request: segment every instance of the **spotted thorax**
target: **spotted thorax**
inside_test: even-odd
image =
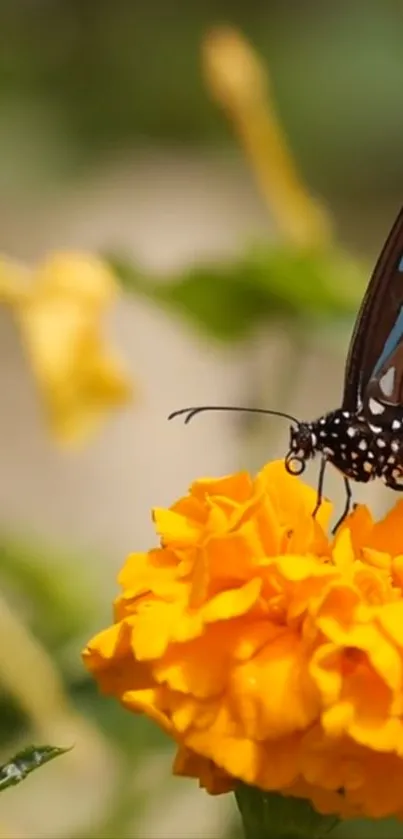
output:
[[[400,419],[392,419],[389,427],[385,428],[369,423],[362,414],[354,414],[348,411],[335,410],[310,423],[300,423],[290,428],[290,448],[285,461],[287,470],[292,474],[300,474],[304,471],[306,462],[318,454],[331,463],[346,477],[359,482],[367,482],[377,477],[382,479],[388,487],[403,492],[403,444],[402,423]]]

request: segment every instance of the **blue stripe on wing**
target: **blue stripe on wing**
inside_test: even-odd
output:
[[[378,372],[383,366],[388,357],[392,354],[400,342],[403,336],[403,306],[402,306],[394,325],[385,343],[383,350],[373,371],[371,378],[375,377]],[[401,262],[403,262],[403,257]]]

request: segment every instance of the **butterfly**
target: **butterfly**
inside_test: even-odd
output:
[[[316,505],[313,514],[315,516],[322,502],[325,471],[328,462],[334,465],[343,476],[346,494],[345,509],[335,528],[339,526],[350,511],[352,500],[350,481],[367,482],[379,477],[390,489],[403,492],[403,207],[386,240],[371,277],[355,324],[345,367],[344,387],[341,406],[311,422],[300,421],[290,414],[258,408],[241,408],[229,406],[204,406],[182,409],[171,414],[169,419],[183,415],[187,424],[197,413],[214,410],[243,411],[281,416],[291,420],[289,450],[285,457],[285,467],[290,474],[299,475],[303,473],[307,463],[317,455],[321,457]]]

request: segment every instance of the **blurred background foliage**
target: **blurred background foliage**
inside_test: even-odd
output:
[[[106,0],[19,0],[1,3],[0,15],[2,49],[0,59],[3,148],[8,139],[28,143],[27,127],[40,116],[48,148],[39,143],[30,151],[44,167],[68,176],[110,154],[111,148],[150,143],[229,147],[229,130],[206,96],[200,72],[200,40],[211,24],[227,22],[242,29],[263,55],[269,56],[282,118],[313,189],[346,198],[346,188],[361,199],[363,193],[396,191],[403,176],[400,158],[403,113],[399,103],[402,65],[401,38],[403,23],[399,0],[356,0],[330,4],[315,0],[302,4],[296,0],[245,3],[240,0],[195,0],[189,5],[181,0],[151,0],[145,4],[129,0],[110,3]],[[2,154],[4,172],[8,169]]]
[[[260,426],[220,426],[169,437],[160,424],[179,398],[187,402],[219,399],[311,411],[321,398],[338,398],[332,379],[340,378],[348,335],[365,283],[364,265],[376,256],[402,198],[403,183],[401,83],[403,75],[403,9],[399,0],[342,0],[338,3],[256,0],[171,0],[7,0],[0,5],[0,211],[3,251],[16,259],[36,259],[41,249],[92,248],[94,242],[121,284],[124,310],[117,329],[129,366],[144,392],[142,406],[96,444],[91,455],[84,451],[66,465],[48,442],[37,442],[46,427],[35,401],[24,402],[30,387],[13,359],[18,352],[4,320],[0,323],[5,398],[12,405],[2,431],[5,488],[0,500],[0,622],[3,642],[0,654],[1,762],[28,743],[41,741],[75,749],[3,795],[0,836],[96,838],[237,837],[240,830],[231,798],[213,801],[184,781],[170,780],[170,745],[150,722],[130,715],[98,695],[80,662],[80,650],[91,633],[109,621],[117,568],[128,551],[147,547],[154,536],[140,526],[151,503],[169,503],[197,473],[258,465],[281,450],[281,441]],[[201,53],[211,28],[224,24],[244,32],[270,70],[270,96],[303,179],[324,204],[317,210],[327,232],[311,224],[312,241],[296,241],[278,205],[278,180],[266,190],[265,172],[272,162],[264,142],[258,154],[207,76]],[[220,209],[218,171],[226,172],[229,208],[234,203],[243,220],[221,247],[220,230],[233,223],[217,213],[215,243],[203,220],[195,233],[177,227],[177,256],[169,258],[162,242],[174,216],[192,216],[200,200],[200,186],[183,194],[183,183],[201,178]],[[108,179],[118,163],[120,176],[133,183],[133,201],[124,208],[127,236],[118,235],[114,217],[121,219],[119,191],[111,191]],[[338,837],[381,835],[378,828],[357,824],[339,827]],[[131,243],[141,240],[145,195],[148,202],[149,260]],[[95,204],[104,207],[105,223],[88,206],[84,185],[95,182]],[[153,193],[147,182],[163,180],[167,172],[175,186]],[[399,825],[382,826],[383,835],[403,836]],[[125,335],[137,331],[140,343],[132,345]],[[181,242],[190,235],[187,257],[182,256]],[[262,101],[253,104],[260,120]],[[127,484],[131,470],[137,484]]]

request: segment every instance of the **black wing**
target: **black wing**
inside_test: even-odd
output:
[[[383,404],[399,406],[403,409],[403,390],[401,386],[403,381],[403,282],[403,207],[390,232],[373,272],[358,315],[351,341],[346,366],[342,409],[354,412],[361,406],[368,419],[379,424],[383,412]],[[396,376],[389,373],[389,380],[385,383],[386,393],[379,383],[398,360],[402,359]],[[378,399],[381,403],[377,408],[374,401]]]

